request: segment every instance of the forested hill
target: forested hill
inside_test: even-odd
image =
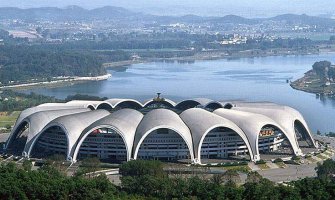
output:
[[[0,47],[0,82],[5,85],[6,85],[12,81],[18,81],[21,83],[35,79],[39,80],[47,78],[50,80],[50,78],[60,76],[97,76],[107,74],[99,58],[87,51],[83,52],[74,50],[61,50],[47,49],[36,46],[16,46],[4,46]]]

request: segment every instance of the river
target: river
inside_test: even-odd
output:
[[[135,64],[120,71],[110,71],[112,77],[105,81],[84,83],[71,86],[55,88],[38,88],[29,90],[24,92],[33,91],[42,94],[52,96],[59,98],[65,98],[67,95],[79,93],[111,98],[134,98],[140,100],[145,100],[154,97],[157,92],[161,92],[165,98],[169,98],[177,102],[181,100],[189,98],[204,97],[224,101],[235,100],[258,101],[269,101],[290,106],[298,110],[303,114],[311,129],[315,132],[319,130],[323,132],[335,131],[335,100],[327,98],[319,98],[315,95],[292,89],[286,81],[288,79],[294,80],[303,76],[304,73],[309,70],[314,62],[324,60],[328,60],[335,63],[335,53],[324,53],[319,55],[284,56],[234,59],[227,59],[204,61],[199,61],[189,64],[156,62],[150,63]]]

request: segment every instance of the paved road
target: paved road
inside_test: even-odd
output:
[[[270,170],[258,171],[263,177],[271,180],[275,182],[282,182],[296,180],[307,177],[315,177],[316,173],[315,168],[317,166],[316,162],[311,164],[297,165],[289,165],[285,168],[272,169]]]

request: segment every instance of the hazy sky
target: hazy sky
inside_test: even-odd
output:
[[[168,15],[199,14],[197,15],[220,15],[235,14],[251,17],[273,16],[278,14],[289,13],[316,15],[330,13],[335,13],[335,0],[178,0],[105,0],[38,0],[0,0],[0,7],[8,6],[25,8],[30,7],[52,6],[61,7],[65,7],[69,5],[77,5],[86,8],[94,8],[109,5],[123,7],[136,11],[149,13],[153,14]]]

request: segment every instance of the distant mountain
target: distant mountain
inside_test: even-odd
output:
[[[226,15],[226,16],[214,19],[214,20],[211,21],[216,22],[223,23],[240,24],[255,24],[260,21],[254,19],[250,19],[234,15]]]
[[[124,8],[118,7],[109,6],[105,6],[105,7],[98,8],[91,10],[89,10],[90,17],[95,18],[119,18],[132,16],[137,15],[143,15],[140,13],[136,13],[128,10]]]
[[[69,6],[63,9],[52,7],[47,7],[35,8],[23,9],[11,7],[0,7],[0,19],[14,19],[37,20],[41,19],[54,20],[73,20],[94,19],[119,18],[123,18],[138,15],[140,14],[136,13],[123,8],[117,7],[108,6],[91,10],[87,10],[77,6]]]
[[[283,15],[279,15],[275,17],[271,18],[269,18],[269,20],[278,21],[284,21],[289,24],[299,24],[318,25],[323,25],[327,26],[331,25],[335,25],[335,21],[334,19],[319,17],[313,16],[309,16],[305,14],[300,15],[290,14],[285,14]]]
[[[288,14],[280,15],[270,18],[259,18],[251,19],[233,15],[229,15],[222,17],[203,17],[195,15],[175,16],[157,16],[135,12],[119,7],[107,6],[90,10],[85,9],[77,6],[69,6],[62,9],[61,8],[49,7],[23,9],[11,7],[4,7],[0,8],[0,19],[13,19],[36,20],[44,19],[47,20],[83,20],[106,19],[135,20],[141,20],[149,22],[168,23],[203,23],[205,22],[212,23],[248,24],[255,24],[267,21],[284,21],[289,24],[301,24],[312,25],[335,26],[335,20],[330,18],[302,15]]]

